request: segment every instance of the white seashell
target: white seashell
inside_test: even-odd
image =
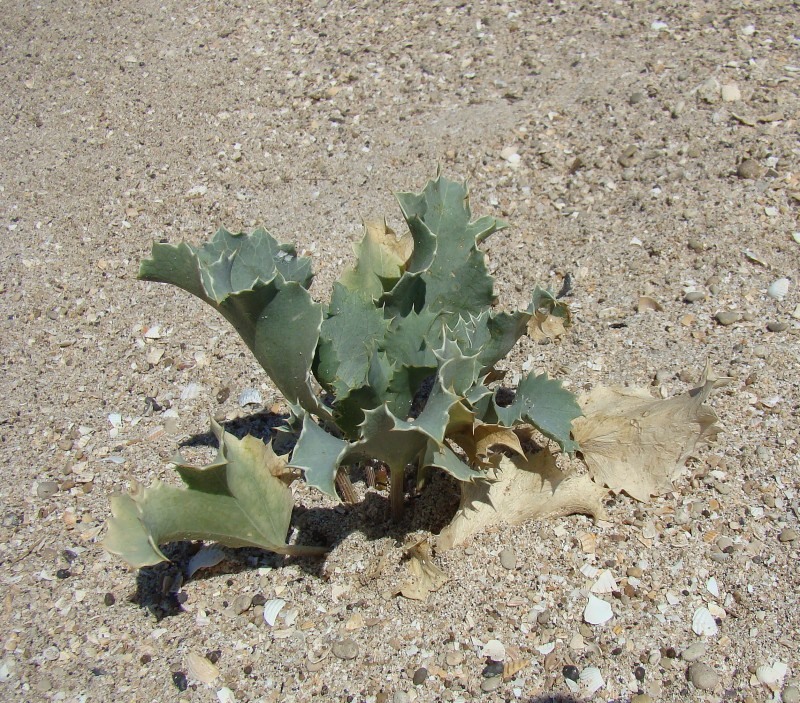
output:
[[[236,703],[236,700],[232,690],[228,687],[224,687],[217,691],[217,698],[220,703]]]
[[[564,682],[569,690],[573,693],[578,693],[579,689],[579,684],[571,679],[565,677]]]
[[[780,301],[784,299],[788,292],[790,281],[786,278],[780,278],[772,283],[767,290],[767,295],[772,298]]]
[[[181,393],[180,398],[182,401],[193,400],[200,396],[201,385],[195,382],[191,382],[185,386]]]
[[[719,587],[715,577],[710,577],[706,584],[706,588],[715,598],[719,598],[720,594]]]
[[[579,682],[584,689],[591,695],[604,686],[604,681],[600,670],[596,667],[587,667],[582,670],[579,676]]]
[[[788,671],[788,667],[784,662],[775,661],[772,666],[765,665],[759,666],[756,670],[756,677],[759,682],[765,685],[775,692],[782,689],[783,681]]]
[[[585,564],[581,567],[580,571],[586,578],[591,579],[596,578],[600,571],[597,567],[595,567],[590,564]]]
[[[586,622],[593,625],[599,625],[605,623],[613,617],[613,612],[610,603],[590,594],[588,598],[588,602],[584,610],[583,617]]]
[[[607,594],[618,590],[617,584],[610,570],[603,570],[591,588],[591,592],[595,594]]]
[[[708,604],[708,609],[711,614],[714,618],[723,618],[727,617],[727,613],[724,608],[723,608],[713,601]]]
[[[265,621],[270,627],[274,627],[277,618],[280,612],[287,603],[281,599],[271,599],[264,604],[264,609],[263,616]]]
[[[120,413],[112,413],[108,415],[108,420],[112,427],[117,428],[122,425],[122,417]]]
[[[551,642],[537,646],[534,648],[542,654],[542,655],[546,655],[554,651],[555,647],[555,642]]]
[[[328,657],[331,651],[331,647],[325,644],[321,644],[308,650],[307,657],[309,663],[314,664],[321,662]]]
[[[215,566],[225,559],[225,552],[218,547],[213,545],[203,547],[194,555],[190,559],[187,565],[187,578],[191,578],[195,572],[202,568],[207,568]]]
[[[665,596],[667,602],[670,606],[674,606],[680,603],[680,598],[674,593],[670,591],[667,591]]]
[[[238,398],[238,402],[241,408],[249,405],[261,405],[263,404],[260,392],[256,389],[252,388],[248,388],[241,392]]]
[[[493,639],[485,643],[482,649],[481,656],[485,658],[487,657],[493,660],[499,662],[504,660],[506,655],[505,647],[499,640]]]
[[[793,238],[796,243],[800,244],[800,231],[796,231],[798,232],[794,232],[792,235]]]
[[[190,652],[187,657],[187,669],[190,677],[204,684],[210,684],[218,677],[220,673],[218,668],[209,660],[205,657],[194,652]]]
[[[692,621],[692,628],[695,634],[705,636],[713,636],[717,634],[718,630],[716,622],[708,608],[700,607],[694,613]]]

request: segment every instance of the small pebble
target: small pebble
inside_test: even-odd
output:
[[[580,673],[577,667],[573,665],[567,665],[563,667],[562,672],[564,678],[577,682],[579,678]]]
[[[332,645],[331,651],[338,659],[349,660],[356,658],[359,652],[358,645],[353,639],[346,639],[344,640],[338,641]]]
[[[500,552],[499,556],[502,567],[508,570],[515,570],[517,563],[517,559],[514,550],[509,548],[505,548]]]
[[[789,327],[789,323],[777,321],[772,321],[767,324],[767,329],[771,332],[777,333],[786,331]]]
[[[455,667],[460,665],[464,659],[464,654],[460,651],[449,651],[445,657],[446,664],[451,667]]]
[[[716,545],[721,552],[728,553],[732,552],[734,548],[734,544],[733,540],[728,537],[723,535],[719,537],[716,541]]]
[[[420,667],[414,672],[412,680],[414,685],[418,686],[424,683],[428,676],[428,670],[424,667]]]
[[[482,671],[482,676],[485,678],[490,678],[496,676],[501,675],[503,671],[503,663],[498,661],[490,661]]]
[[[800,703],[800,690],[798,687],[790,685],[788,686],[782,691],[781,698],[782,703]]]
[[[734,311],[721,311],[716,314],[715,318],[718,323],[723,326],[729,326],[733,324],[741,319],[741,313]]]
[[[707,664],[701,662],[697,662],[690,665],[688,672],[688,677],[691,682],[697,689],[705,691],[711,690],[715,688],[719,682],[719,676],[716,671]]]
[[[697,253],[703,252],[706,248],[705,243],[701,240],[695,239],[691,239],[688,241],[688,245],[691,250]]]
[[[701,642],[695,642],[687,647],[681,654],[681,658],[685,661],[690,662],[696,661],[704,656],[707,650],[707,648],[705,644]]]
[[[692,304],[690,303],[700,302],[704,300],[706,296],[704,292],[700,291],[688,291],[684,296],[683,300],[687,303]]]
[[[647,694],[637,694],[631,699],[631,703],[652,703],[652,698]]]
[[[38,483],[36,490],[38,497],[44,499],[51,497],[57,493],[59,489],[58,483],[54,481],[43,481]]]
[[[186,691],[188,687],[188,683],[186,674],[181,671],[172,672],[172,680],[177,689],[181,692]]]
[[[70,578],[71,574],[70,570],[63,568],[56,570],[56,577],[59,579],[65,579]]]
[[[107,606],[112,606],[115,604],[116,600],[114,594],[110,592],[109,592],[104,595],[104,604]]]
[[[248,594],[239,594],[234,599],[231,608],[236,615],[246,612],[252,606],[252,597]]]
[[[630,566],[626,571],[626,575],[634,578],[641,579],[643,574],[643,570],[639,567],[635,566]]]
[[[484,679],[480,687],[483,692],[490,692],[496,690],[502,683],[502,676],[496,676]]]
[[[408,693],[401,690],[399,690],[394,692],[392,699],[393,703],[410,703],[410,697]]]
[[[793,542],[799,539],[800,535],[796,529],[792,528],[784,528],[780,533],[778,538],[781,543]]]
[[[754,180],[759,178],[763,172],[763,169],[757,161],[752,159],[744,159],[739,165],[736,172],[738,177],[742,179],[749,179]]]

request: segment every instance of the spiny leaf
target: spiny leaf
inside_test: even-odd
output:
[[[352,292],[338,283],[334,290],[329,317],[321,325],[320,336],[318,378],[333,389],[337,397],[346,397],[351,390],[360,388],[367,383],[371,361],[382,343],[389,325],[382,313],[361,291]]]
[[[454,316],[459,314],[478,313],[493,302],[492,281],[486,270],[483,253],[477,249],[477,244],[493,232],[503,227],[502,223],[489,216],[470,223],[471,216],[466,188],[461,184],[440,177],[429,182],[421,193],[398,193],[397,198],[414,239],[415,249],[408,263],[407,270],[395,288],[407,299],[410,281],[418,279],[424,284],[424,305],[434,311]],[[389,308],[400,308],[394,291],[389,296]],[[423,292],[416,282],[412,288],[418,294]]]
[[[336,438],[317,425],[309,415],[305,415],[301,434],[291,458],[291,466],[304,470],[306,482],[334,499],[338,499],[335,487],[335,479],[338,467],[346,453],[349,445],[346,441]]]
[[[558,443],[562,451],[572,453],[580,447],[570,436],[573,420],[582,414],[574,395],[565,389],[558,380],[548,378],[547,374],[534,375],[530,373],[521,380],[512,403],[506,407],[498,406],[495,397],[494,410],[501,424],[510,428],[521,421],[532,424],[543,434]]]
[[[364,221],[365,232],[363,239],[356,248],[357,261],[354,267],[346,270],[339,279],[340,284],[352,291],[359,291],[377,300],[399,279],[403,272],[404,267],[413,250],[413,240],[408,234],[398,238],[395,233],[384,221]]]
[[[278,243],[262,228],[248,234],[233,234],[221,228],[210,242],[198,248],[187,245],[154,244],[151,259],[142,262],[139,274],[140,279],[173,284],[195,295],[219,311],[234,327],[289,402],[298,403],[308,410],[330,419],[331,415],[320,403],[310,383],[310,371],[322,321],[322,308],[312,301],[306,289],[312,278],[309,258],[298,257],[293,247]]]
[[[252,546],[283,554],[322,554],[325,550],[320,548],[291,546],[286,544],[293,503],[291,490],[280,477],[286,461],[275,455],[270,446],[251,436],[240,440],[212,425],[221,442],[217,459],[207,467],[192,467],[182,463],[180,472],[188,487],[183,489],[161,484],[146,489],[134,484],[130,494],[112,497],[112,518],[103,544],[108,551],[121,557],[134,567],[148,566],[167,559],[158,547],[167,542],[188,539],[205,539],[233,547]],[[203,475],[207,469],[209,477]]]

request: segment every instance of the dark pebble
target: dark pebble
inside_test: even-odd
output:
[[[254,607],[262,606],[266,603],[266,599],[264,595],[259,593],[252,597],[251,605]]]
[[[70,569],[61,568],[63,569],[58,569],[56,573],[56,577],[59,579],[66,579],[70,577],[72,573],[68,570]]]
[[[252,674],[253,670],[253,669],[252,665],[247,665],[243,667],[243,672],[246,676],[250,676]]]
[[[502,674],[503,670],[503,663],[495,661],[489,661],[482,671],[482,676],[486,678],[490,678]]]
[[[573,665],[565,665],[562,670],[563,676],[567,679],[577,682],[579,678],[580,673],[577,667]]]
[[[150,663],[152,656],[149,654],[143,654],[140,658],[140,662],[142,665],[146,665]]]
[[[641,666],[637,666],[634,671],[635,678],[640,682],[644,681],[646,673],[645,669]]]
[[[114,594],[110,592],[109,592],[104,595],[104,604],[107,606],[112,606],[115,604],[116,600]]]
[[[187,690],[188,686],[187,677],[185,673],[181,671],[172,672],[172,680],[177,689],[182,692]]]
[[[206,658],[213,664],[217,663],[221,657],[221,650],[214,650],[206,653]]]
[[[414,672],[412,681],[415,686],[419,686],[425,681],[428,676],[428,670],[424,667],[420,667]]]

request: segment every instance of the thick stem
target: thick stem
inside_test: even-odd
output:
[[[345,503],[352,504],[357,503],[357,496],[346,468],[340,467],[337,472],[335,479],[335,483],[338,490],[339,494]]]
[[[402,518],[404,510],[404,489],[405,469],[404,465],[390,467],[390,494],[391,516],[394,521],[398,521]]]

